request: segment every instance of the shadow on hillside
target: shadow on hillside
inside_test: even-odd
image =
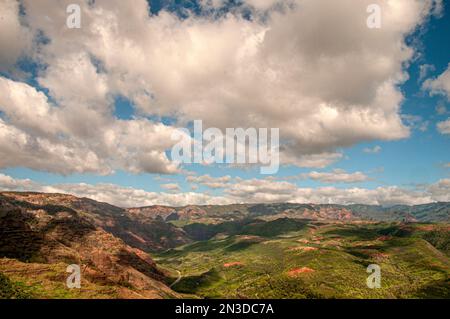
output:
[[[2,207],[1,201],[7,202],[11,205],[28,210],[32,210],[36,211],[39,210],[43,210],[50,215],[54,215],[61,212],[66,212],[73,216],[77,216],[77,212],[72,208],[61,205],[47,204],[41,205],[19,200],[1,195],[0,196],[0,210]]]
[[[450,279],[446,279],[448,280],[437,281],[439,282],[434,282],[423,287],[419,290],[418,290],[416,294],[418,298],[439,299],[450,299]]]
[[[215,283],[221,280],[220,274],[214,268],[210,269],[210,270],[199,275],[184,277],[175,285],[172,288],[176,291],[182,293],[189,293],[196,294],[200,289],[210,287]]]
[[[79,217],[76,211],[64,206],[54,205],[39,205],[13,199],[0,195],[0,230],[0,257],[14,258],[24,262],[31,261],[36,257],[39,257],[39,253],[44,245],[50,246],[54,243],[44,236],[49,232],[53,232],[57,241],[70,247],[75,240],[80,239],[95,229],[93,225]],[[39,219],[28,211],[39,211],[43,211],[54,218],[47,218],[43,217]],[[61,212],[69,213],[69,216],[55,217],[55,215]]]
[[[144,260],[136,254],[132,252],[123,249],[117,254],[118,260],[118,264],[124,266],[133,268],[140,272],[148,277],[158,280],[163,280],[166,278],[164,274],[156,268],[156,264],[152,262]]]
[[[0,233],[0,257],[13,258],[24,262],[28,261],[36,255],[40,250],[44,242],[44,236],[39,232],[32,230],[28,223],[32,221],[32,219],[22,215],[21,209],[15,209],[7,212],[1,211],[0,224],[0,229],[3,229]]]

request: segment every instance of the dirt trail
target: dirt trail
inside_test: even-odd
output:
[[[176,270],[177,274],[178,272],[178,277],[169,287],[171,288],[175,285],[182,279],[182,275],[180,271]]]

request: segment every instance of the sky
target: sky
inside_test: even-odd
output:
[[[450,4],[437,0],[284,0],[171,0],[133,1],[107,0],[65,1],[1,0],[0,6],[0,190],[58,192],[88,197],[120,206],[212,204],[283,202],[391,205],[402,204],[411,205],[450,200]],[[172,135],[192,126],[194,120],[202,120],[204,128],[278,128],[280,133],[280,168],[276,174],[263,175],[258,165],[200,164],[179,164],[171,160]],[[78,4],[80,8],[80,28],[68,28],[69,4]],[[374,4],[380,7],[380,28],[369,28],[367,7]]]

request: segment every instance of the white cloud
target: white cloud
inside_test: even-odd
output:
[[[364,151],[366,153],[372,154],[376,154],[380,152],[382,150],[381,146],[380,146],[377,145],[372,148],[364,148],[363,152]]]
[[[298,195],[294,201],[309,201],[315,203],[346,204],[363,203],[361,204],[381,205],[408,204],[412,205],[426,203],[432,201],[430,197],[426,194],[419,194],[412,191],[401,189],[397,187],[380,187],[372,190],[361,188],[340,189],[333,187],[324,187],[317,189],[300,189]]]
[[[32,181],[33,180],[27,179],[15,179],[7,175],[0,173],[0,188],[3,190],[26,190],[36,188],[39,184]]]
[[[48,165],[33,163],[34,148],[53,154],[58,145],[66,154],[63,159],[68,171],[111,171],[118,168],[136,172],[173,172],[177,169],[169,163],[164,153],[170,128],[153,124],[147,120],[119,121],[113,119],[111,97],[120,94],[132,100],[141,113],[148,115],[174,116],[181,122],[202,118],[206,127],[279,127],[284,148],[281,155],[284,163],[310,167],[324,167],[343,156],[335,150],[368,140],[392,140],[408,137],[409,129],[403,124],[399,113],[403,95],[397,87],[408,78],[403,67],[413,56],[414,48],[406,46],[405,37],[422,24],[440,2],[431,0],[379,1],[383,11],[383,29],[375,32],[366,27],[366,7],[372,1],[322,1],[298,0],[283,10],[270,10],[264,19],[247,20],[233,13],[215,19],[208,16],[191,16],[183,20],[166,11],[149,17],[147,0],[82,2],[82,28],[75,30],[65,28],[65,7],[72,1],[24,0],[25,20],[32,32],[40,30],[51,40],[36,47],[31,56],[48,67],[39,74],[39,84],[48,89],[57,106],[44,106],[44,116],[51,124],[49,128],[37,125],[32,119],[21,119],[21,124],[5,121],[9,131],[16,128],[24,140],[29,139],[25,126],[42,131],[32,147],[22,141],[18,152],[23,154],[21,161],[24,166],[52,170],[51,160]],[[278,1],[268,0],[250,0],[245,3],[264,11]],[[90,165],[69,163],[70,151],[75,159],[91,154]],[[96,69],[93,57],[103,65],[100,72]]]
[[[234,202],[245,203],[259,203],[284,202],[326,204],[352,204],[389,205],[402,204],[413,205],[439,201],[450,201],[450,194],[449,190],[450,180],[444,179],[436,183],[429,186],[423,191],[404,189],[396,186],[380,187],[374,189],[358,188],[338,188],[334,187],[302,188],[291,183],[266,180],[249,180],[235,185],[225,192]]]
[[[107,202],[122,207],[130,207],[156,205],[178,206],[193,205],[224,204],[229,203],[228,199],[219,196],[215,197],[205,194],[190,192],[183,193],[179,192],[178,193],[150,192],[139,189],[127,188],[112,184],[100,184],[96,185],[82,184],[62,184],[43,188],[43,191],[69,193],[77,196],[88,197],[95,200]]]
[[[429,121],[424,120],[421,116],[409,114],[405,114],[401,116],[406,125],[412,129],[417,129],[423,132],[427,130],[429,125]]]
[[[28,29],[21,23],[19,13],[19,1],[15,0],[2,0],[0,3],[0,42],[2,47],[0,51],[0,71],[7,71],[11,69],[19,57],[27,53],[31,46],[31,35]]]
[[[210,188],[217,189],[228,187],[232,181],[232,180],[231,176],[225,175],[227,176],[216,177],[212,177],[209,175],[204,175],[200,176],[187,176],[186,180],[191,183],[198,183]]]
[[[441,180],[434,184],[430,186],[429,185],[428,192],[431,194],[434,201],[449,201],[450,195],[450,179],[441,179]]]
[[[84,183],[72,184],[45,185],[26,179],[16,179],[0,173],[0,191],[33,191],[51,193],[65,193],[74,195],[80,197],[87,197],[98,201],[105,202],[121,207],[130,207],[156,205],[178,206],[191,205],[224,204],[230,203],[230,200],[224,197],[218,196],[213,197],[206,194],[192,192],[180,193],[149,192],[141,189],[137,189],[111,184],[99,184],[93,185]]]
[[[448,120],[440,122],[437,125],[437,127],[440,133],[445,134],[450,134],[450,117]]]
[[[313,171],[309,173],[302,174],[302,178],[309,178],[314,180],[323,182],[328,183],[355,183],[367,181],[369,178],[364,173],[360,172],[348,173],[344,170],[336,169],[331,172],[319,172]]]
[[[164,152],[176,142],[171,140],[171,136],[175,129],[160,123],[156,124],[144,118],[137,118],[128,121],[116,119],[107,111],[110,105],[99,102],[102,89],[96,89],[95,84],[87,84],[94,89],[85,94],[72,96],[68,93],[60,95],[69,97],[62,106],[53,106],[43,93],[26,84],[0,77],[0,110],[5,114],[0,120],[0,154],[0,167],[21,166],[63,174],[90,172],[107,175],[117,169],[122,169],[132,172],[175,173],[179,169],[167,157]],[[60,93],[59,82],[65,78],[61,77],[52,88]],[[84,64],[85,60],[79,59],[80,63]],[[59,93],[54,96],[60,98]]]
[[[278,4],[283,4],[283,2],[288,3],[292,3],[292,1],[288,1],[286,0],[282,1],[278,0],[244,0],[244,2],[255,9],[260,10],[267,10],[273,7]]]
[[[299,167],[312,168],[324,168],[338,161],[343,157],[343,153],[328,153],[330,152],[309,155],[295,156],[295,153],[289,150],[285,150],[282,153],[282,159],[285,164],[289,164],[294,165]]]
[[[175,183],[169,183],[167,184],[162,184],[161,187],[162,188],[168,191],[174,192],[178,192],[181,191],[181,188],[179,184]]]
[[[112,184],[102,184],[92,185],[83,183],[73,184],[43,185],[30,180],[15,179],[0,173],[0,190],[19,191],[34,191],[56,193],[66,193],[81,197],[86,197],[124,207],[132,207],[154,205],[183,206],[188,205],[218,205],[236,203],[255,203],[288,202],[326,204],[351,204],[356,203],[378,205],[386,205],[405,204],[412,205],[440,201],[450,201],[450,179],[442,179],[420,191],[400,188],[396,186],[380,187],[375,189],[353,188],[344,189],[332,187],[310,188],[302,188],[288,182],[255,179],[239,181],[226,190],[223,196],[215,196],[193,192],[178,193],[150,192],[144,190],[124,187]]]
[[[432,95],[443,95],[447,96],[447,98],[450,102],[450,63],[448,67],[441,75],[434,79],[429,79],[424,82],[423,87],[425,89],[429,90]]]
[[[250,9],[253,13],[257,15],[262,12],[264,12],[276,6],[280,7],[281,6],[286,6],[291,4],[296,1],[288,0],[242,0],[241,3],[242,6],[237,11],[244,9]],[[227,5],[229,1],[225,0],[199,0],[201,6],[205,9],[218,9],[223,8]]]
[[[236,202],[250,202],[254,203],[259,202],[263,203],[268,202],[275,202],[288,201],[292,200],[297,190],[297,185],[283,181],[273,181],[265,179],[251,179],[249,180],[243,180],[224,191],[230,198]]]
[[[419,66],[419,81],[421,81],[426,78],[429,73],[435,71],[435,66],[433,65],[428,64],[424,64]]]

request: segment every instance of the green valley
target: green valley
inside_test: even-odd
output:
[[[279,228],[273,228],[273,235],[267,232],[257,235],[250,235],[245,230],[242,234],[220,235],[208,240],[183,246],[158,255],[156,262],[167,269],[176,270],[182,274],[182,278],[171,288],[181,293],[187,293],[206,298],[450,298],[450,264],[448,246],[450,239],[448,226],[441,225],[388,223],[352,223],[344,224],[309,222],[294,232],[289,226],[286,232],[281,233]],[[382,272],[382,287],[378,289],[369,289],[366,284],[367,273],[366,269],[369,264],[379,264]]]

